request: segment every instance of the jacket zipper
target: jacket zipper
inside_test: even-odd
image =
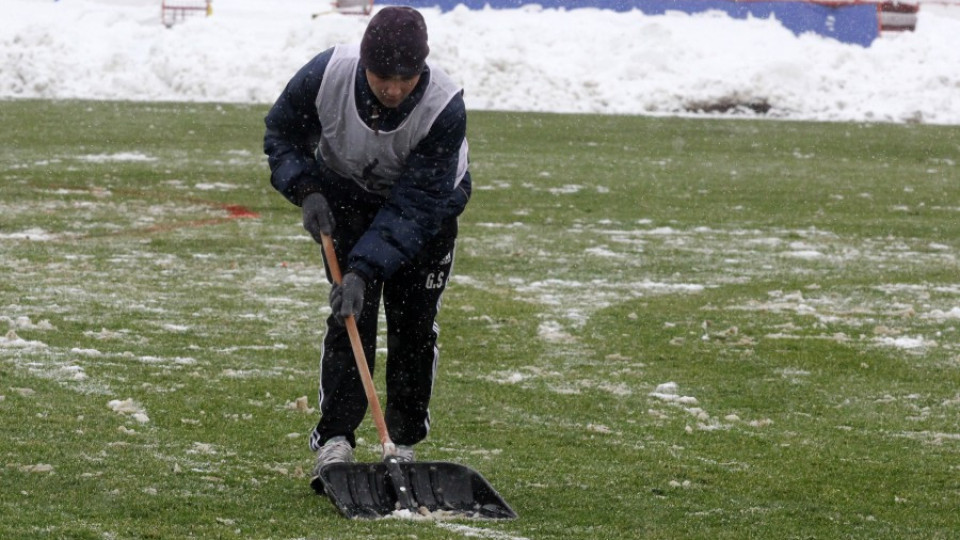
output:
[[[380,114],[380,109],[377,105],[373,105],[371,115],[371,126],[374,131],[375,135],[379,136]]]

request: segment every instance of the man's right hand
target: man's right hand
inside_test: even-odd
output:
[[[336,319],[342,324],[347,316],[352,316],[358,319],[363,307],[366,282],[357,274],[349,271],[342,279],[342,284],[334,284],[331,289],[329,298],[332,312]]]
[[[305,198],[302,205],[303,228],[310,233],[314,240],[318,243],[322,243],[321,234],[331,235],[333,231],[335,224],[329,205],[324,196],[318,193],[312,193]]]

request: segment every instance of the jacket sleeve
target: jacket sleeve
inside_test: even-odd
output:
[[[268,162],[271,172],[271,185],[292,203],[299,206],[308,194],[322,191],[322,180],[314,157],[321,131],[321,127],[315,103],[326,67],[333,53],[332,48],[318,55],[300,69],[287,85],[265,118],[264,152],[268,157]]]
[[[389,278],[398,268],[413,261],[425,244],[437,234],[445,221],[460,215],[468,202],[471,191],[470,172],[456,185],[460,149],[466,137],[467,122],[462,93],[454,97],[435,121],[427,135],[412,151],[384,206],[378,212],[371,226],[352,250],[348,262],[348,269],[369,277]]]

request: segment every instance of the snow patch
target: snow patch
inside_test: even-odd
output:
[[[22,472],[31,473],[50,473],[54,471],[54,467],[50,464],[38,463],[37,464],[27,465],[23,465],[17,468]]]
[[[695,397],[689,396],[681,396],[679,393],[679,387],[677,383],[673,382],[668,382],[657,385],[655,391],[648,394],[652,397],[668,402],[689,405],[695,405],[699,402]]]
[[[5,336],[0,337],[0,349],[8,348],[11,349],[40,349],[47,348],[47,345],[40,341],[26,340],[18,336],[14,329],[12,329],[7,332]]]
[[[157,158],[149,156],[141,152],[120,152],[111,154],[90,154],[77,156],[77,160],[94,163],[119,162],[147,162],[156,161]]]
[[[506,532],[491,529],[477,528],[462,524],[444,523],[438,523],[437,526],[441,528],[461,536],[476,538],[481,538],[493,540],[529,540],[527,537],[515,536]]]
[[[915,337],[908,336],[894,337],[885,337],[874,338],[875,343],[886,346],[890,346],[895,348],[909,350],[937,347],[937,342],[919,336]]]
[[[949,310],[945,311],[937,309],[932,310],[928,313],[921,316],[926,319],[931,319],[943,321],[944,320],[960,320],[960,307],[954,307]]]
[[[22,231],[9,233],[0,233],[0,240],[22,240],[42,242],[58,239],[59,235],[51,233],[39,228],[30,228]]]
[[[45,319],[34,324],[29,316],[19,316],[15,318],[0,316],[0,322],[7,322],[11,329],[36,330],[54,330],[56,329],[49,321]]]
[[[219,182],[212,183],[198,183],[194,185],[195,189],[203,191],[224,191],[236,189],[237,187],[236,185]]]
[[[127,415],[131,417],[138,422],[142,424],[148,423],[150,421],[144,408],[137,402],[131,398],[128,398],[124,400],[112,400],[108,402],[108,406],[111,410],[120,414]]]

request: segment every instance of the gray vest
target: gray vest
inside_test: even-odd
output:
[[[403,171],[406,160],[412,150],[428,133],[434,122],[453,97],[462,91],[445,72],[431,66],[429,83],[421,100],[403,122],[394,131],[374,131],[363,122],[356,107],[355,96],[355,75],[359,60],[359,45],[341,45],[336,47],[324,73],[320,89],[315,102],[322,131],[317,151],[326,165],[339,175],[353,180],[366,190],[387,197],[393,184]],[[455,184],[459,184],[466,173],[468,145],[465,138],[459,150],[459,161]],[[367,172],[368,177],[364,179],[364,173],[376,159],[376,166]]]

